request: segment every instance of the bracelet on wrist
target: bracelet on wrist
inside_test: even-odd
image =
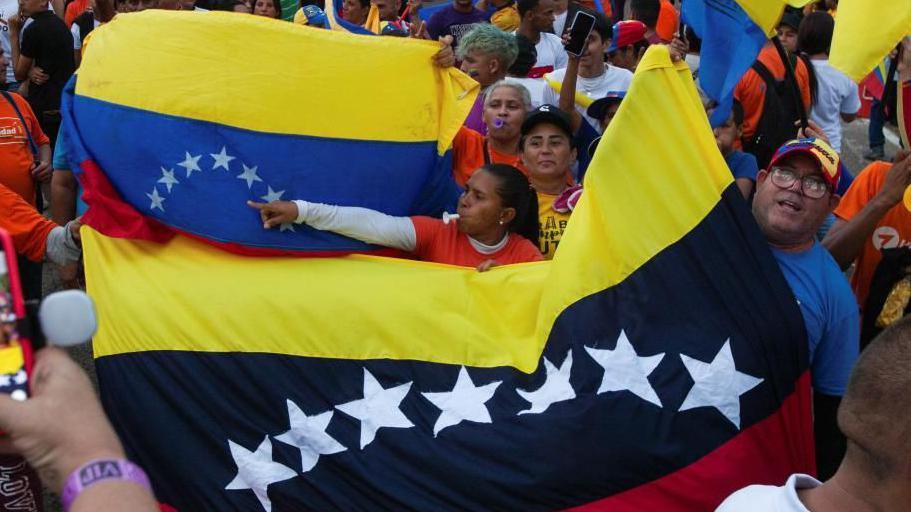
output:
[[[87,462],[72,472],[66,480],[61,496],[64,511],[69,511],[76,498],[85,490],[98,483],[110,480],[131,482],[146,488],[151,492],[151,487],[148,477],[140,467],[125,459],[97,459]]]

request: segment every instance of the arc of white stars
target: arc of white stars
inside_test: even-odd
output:
[[[326,430],[335,411],[330,410],[311,416],[306,415],[292,400],[287,400],[287,404],[290,428],[285,432],[275,437],[275,439],[298,449],[301,456],[302,472],[306,473],[316,466],[320,455],[328,455],[345,451],[346,447],[341,444],[326,432]]]
[[[714,407],[739,429],[741,424],[740,409],[740,397],[761,383],[764,379],[751,376],[736,370],[735,364],[729,338],[723,345],[710,364],[682,354],[680,356],[694,383],[678,411],[683,411],[700,407]]]
[[[153,188],[153,192],[145,194],[151,201],[150,210],[159,209],[164,213],[163,202],[166,200],[158,194],[157,188]]]
[[[237,473],[235,477],[224,489],[229,490],[252,490],[266,512],[271,512],[272,508],[271,501],[268,496],[268,488],[271,484],[289,479],[298,476],[296,472],[284,465],[272,460],[272,443],[266,435],[259,446],[252,452],[228,439],[229,449],[237,467]]]
[[[519,395],[531,404],[531,408],[520,411],[517,415],[528,414],[539,414],[544,412],[555,403],[575,399],[577,394],[570,383],[571,370],[573,362],[572,349],[570,349],[559,369],[549,360],[543,357],[546,372],[545,382],[535,391],[516,389]]]
[[[185,157],[184,161],[177,164],[177,165],[186,168],[186,177],[190,179],[192,172],[200,172],[201,168],[199,167],[198,163],[202,155],[192,156],[189,152],[185,152]]]
[[[223,146],[220,153],[210,155],[214,160],[215,162],[211,170],[215,170],[219,168],[222,168],[227,171],[230,171],[229,167],[229,163],[237,157],[227,155],[226,146]]]
[[[335,408],[361,421],[360,440],[360,449],[364,448],[374,440],[377,432],[380,428],[411,428],[415,425],[407,418],[400,408],[401,403],[411,388],[412,381],[390,388],[383,388],[372,374],[364,367],[363,398],[335,406]]]
[[[603,350],[585,346],[587,352],[604,370],[603,380],[596,394],[612,391],[622,391],[627,390],[646,401],[662,407],[661,401],[647,377],[652,373],[664,357],[665,353],[648,356],[640,356],[636,353],[624,331],[622,329],[614,350]]]
[[[468,373],[466,368],[462,365],[452,391],[446,392],[421,392],[423,396],[442,411],[434,426],[434,438],[438,435],[440,431],[448,427],[457,425],[463,421],[470,421],[480,423],[493,423],[485,403],[491,399],[502,381],[497,381],[480,386],[475,386]]]
[[[161,167],[162,176],[157,182],[165,185],[168,193],[170,193],[174,184],[179,184],[179,181],[174,177],[175,171],[172,169],[166,169],[163,167]]]
[[[252,186],[253,182],[260,182],[264,181],[257,175],[257,166],[248,167],[248,166],[242,163],[243,171],[241,174],[236,177],[239,179],[246,180],[249,190]]]
[[[268,190],[267,194],[260,197],[267,203],[280,200],[285,191],[286,190],[274,191],[271,186],[267,186]]]

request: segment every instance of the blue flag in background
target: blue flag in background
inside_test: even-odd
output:
[[[733,0],[688,0],[682,3],[682,15],[684,22],[692,27],[702,41],[699,77],[701,89],[719,104],[709,119],[713,127],[723,123],[730,114],[733,102],[733,93],[737,84],[745,72],[749,69],[767,40],[763,30],[752,20],[738,3]]]

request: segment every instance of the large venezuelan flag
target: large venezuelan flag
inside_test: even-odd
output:
[[[94,347],[103,402],[131,455],[150,472],[158,498],[183,510],[546,510],[677,511],[710,510],[731,492],[749,483],[782,483],[791,472],[813,472],[807,345],[797,304],[720,157],[686,64],[671,64],[666,47],[654,46],[641,61],[631,87],[586,176],[586,188],[553,261],[500,267],[484,273],[436,264],[361,255],[332,258],[245,258],[180,235],[166,243],[112,238],[87,228],[83,235],[89,291],[97,303],[100,326]]]
[[[230,13],[178,13],[155,10],[120,16],[93,33],[76,80],[64,95],[65,126],[81,171],[89,209],[85,221],[107,235],[164,241],[178,231],[225,247],[273,251],[326,252],[370,250],[366,244],[304,227],[288,225],[279,230],[263,231],[257,213],[243,205],[249,200],[304,198],[320,202],[366,206],[395,215],[437,214],[453,205],[458,192],[451,178],[451,161],[446,150],[476,97],[479,85],[458,70],[436,68],[430,63],[439,43],[391,38],[377,39]]]

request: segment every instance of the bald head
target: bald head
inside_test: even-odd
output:
[[[906,317],[879,335],[862,353],[856,363],[838,413],[838,423],[849,442],[849,456],[853,450],[866,460],[858,461],[866,465],[872,475],[882,479],[901,475],[907,470],[911,454],[911,364],[911,317]],[[857,450],[850,449],[852,443]]]

